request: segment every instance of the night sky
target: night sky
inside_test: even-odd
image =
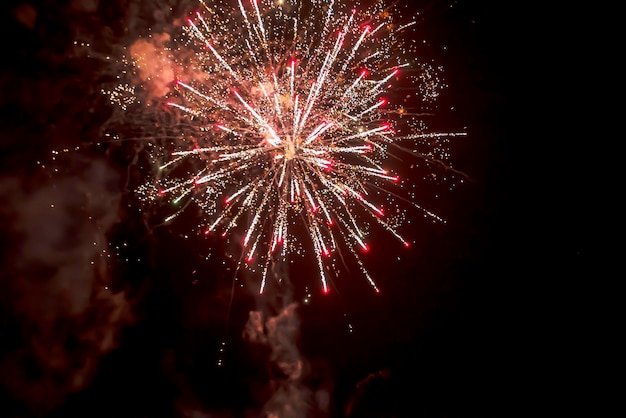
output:
[[[2,5],[3,61],[0,74],[0,249],[0,418],[262,417],[266,408],[294,405],[293,417],[515,417],[532,398],[545,396],[543,381],[520,389],[519,380],[531,370],[538,349],[527,338],[528,324],[542,303],[526,299],[526,284],[556,273],[578,277],[586,269],[582,230],[573,233],[563,221],[539,238],[534,222],[555,214],[545,203],[530,205],[528,189],[518,174],[520,152],[532,153],[541,137],[534,136],[519,146],[522,130],[511,115],[519,110],[509,86],[519,70],[512,40],[517,13],[494,1],[415,1],[415,7],[422,11],[419,32],[429,43],[425,51],[444,67],[447,85],[438,104],[445,115],[435,119],[436,129],[466,131],[469,135],[452,146],[452,162],[472,179],[458,188],[425,198],[432,208],[447,219],[446,225],[419,218],[413,224],[414,245],[408,250],[386,236],[376,237],[367,261],[382,291],[376,295],[359,274],[346,274],[334,281],[329,295],[323,295],[313,268],[304,264],[291,269],[290,282],[277,289],[271,283],[265,298],[257,297],[247,276],[233,286],[232,246],[220,239],[193,235],[194,212],[168,227],[150,228],[130,187],[136,155],[133,145],[98,144],[113,110],[99,87],[106,80],[99,61],[73,54],[73,40],[87,35],[111,45],[146,29],[151,21],[145,10],[163,9],[167,1],[94,0],[8,2]],[[249,329],[252,311],[276,327],[278,338]],[[279,362],[301,361],[302,377],[293,385]],[[555,236],[567,243],[557,247]]]

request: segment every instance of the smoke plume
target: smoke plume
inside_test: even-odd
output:
[[[16,399],[29,406],[33,415],[42,415],[62,403],[66,395],[85,388],[97,370],[100,358],[118,346],[121,327],[131,320],[130,305],[123,290],[116,290],[111,278],[107,232],[119,219],[120,194],[117,190],[117,177],[109,166],[101,160],[84,159],[67,174],[57,176],[54,180],[30,179],[7,176],[0,178],[0,199],[3,203],[0,213],[4,256],[0,263],[3,278],[0,282],[0,307],[3,318],[1,330],[12,338],[3,339],[0,354],[0,381]]]

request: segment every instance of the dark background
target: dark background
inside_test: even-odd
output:
[[[2,209],[2,279],[0,305],[0,417],[160,417],[259,416],[275,382],[285,381],[266,347],[245,342],[240,335],[251,309],[277,313],[278,301],[261,302],[245,289],[231,290],[232,266],[213,254],[230,251],[223,242],[204,239],[174,227],[150,230],[126,186],[126,170],[133,165],[133,147],[84,146],[100,138],[111,111],[97,84],[103,81],[97,61],[71,56],[77,34],[98,33],[110,41],[124,35],[123,22],[131,22],[136,3],[119,0],[107,2],[52,1],[6,2],[2,5],[3,46],[0,157]],[[392,247],[370,262],[383,292],[376,296],[360,277],[341,278],[328,296],[322,296],[315,280],[297,281],[302,272],[291,273],[293,298],[298,304],[296,344],[307,367],[304,387],[329,395],[329,413],[311,416],[390,417],[449,417],[542,415],[559,395],[585,366],[568,367],[575,350],[559,342],[572,331],[568,310],[556,308],[558,299],[567,299],[576,282],[591,270],[590,226],[584,220],[589,204],[572,196],[591,190],[575,162],[582,154],[577,141],[571,141],[558,169],[550,168],[552,151],[561,145],[556,111],[544,119],[544,111],[562,104],[544,86],[560,75],[551,69],[552,37],[537,42],[540,25],[530,18],[548,10],[493,1],[461,0],[453,4],[437,1],[415,4],[423,13],[419,28],[430,43],[429,53],[444,66],[447,84],[439,106],[455,110],[437,122],[451,130],[466,129],[470,135],[452,148],[454,165],[475,179],[432,203],[449,221],[444,225],[417,220],[417,242],[409,252]],[[51,162],[52,151],[82,145],[81,158],[60,155]],[[95,247],[109,251],[105,261],[87,249],[95,235],[103,240]],[[67,212],[62,218],[51,214],[48,203],[62,199]],[[76,265],[95,259],[105,270],[83,270]],[[553,282],[564,278],[569,282],[555,295]],[[122,208],[113,219],[105,211],[117,203]],[[83,273],[87,286],[70,279]],[[302,303],[307,292],[312,295],[310,303]],[[74,255],[77,264],[62,257]],[[145,22],[135,19],[135,30]]]

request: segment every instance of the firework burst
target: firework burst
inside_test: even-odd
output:
[[[403,88],[414,93],[413,100],[433,101],[442,87],[431,66],[418,62],[402,34],[415,30],[416,20],[401,21],[381,2],[362,10],[334,1],[301,1],[233,0],[236,5],[200,3],[200,9],[189,17],[167,51],[181,71],[167,100],[168,112],[185,115],[173,137],[163,139],[164,159],[158,165],[158,174],[136,191],[147,201],[172,202],[179,208],[165,219],[174,219],[192,202],[206,213],[201,227],[204,234],[241,235],[242,263],[255,266],[261,272],[259,290],[263,293],[271,264],[303,249],[314,255],[323,292],[329,292],[329,272],[345,250],[351,254],[375,292],[380,290],[360,258],[368,249],[369,224],[377,225],[397,238],[401,245],[410,246],[399,230],[405,215],[392,188],[400,188],[402,180],[384,166],[392,150],[406,150],[406,142],[432,144],[463,133],[429,133],[418,110],[393,103],[394,83],[404,83]],[[430,160],[433,154],[410,152],[414,157]],[[436,215],[411,202],[428,216],[443,221]]]

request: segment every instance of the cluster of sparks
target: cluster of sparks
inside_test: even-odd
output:
[[[305,247],[314,254],[323,293],[329,292],[329,265],[342,258],[341,253],[348,250],[375,292],[380,290],[363,263],[361,253],[368,251],[369,224],[376,224],[397,238],[404,247],[411,244],[398,232],[405,215],[398,206],[386,209],[380,200],[381,192],[400,185],[402,179],[383,166],[394,148],[407,141],[435,141],[464,133],[428,133],[419,113],[395,104],[385,96],[404,71],[411,91],[419,93],[410,100],[433,99],[441,87],[435,78],[428,76],[429,67],[406,55],[401,35],[414,29],[415,19],[398,25],[392,13],[380,2],[363,11],[336,1],[262,0],[232,0],[233,5],[200,3],[200,9],[187,20],[177,41],[183,45],[177,51],[180,66],[191,70],[180,76],[167,102],[170,112],[185,114],[187,120],[177,136],[167,142],[165,160],[160,163],[158,175],[136,191],[146,199],[173,202],[179,208],[165,220],[174,219],[192,201],[205,212],[202,233],[241,236],[242,263],[254,264],[261,272],[259,292],[263,293],[273,261],[287,259],[295,247]],[[437,215],[424,209],[425,215],[441,220]],[[425,153],[416,156],[429,159]]]

